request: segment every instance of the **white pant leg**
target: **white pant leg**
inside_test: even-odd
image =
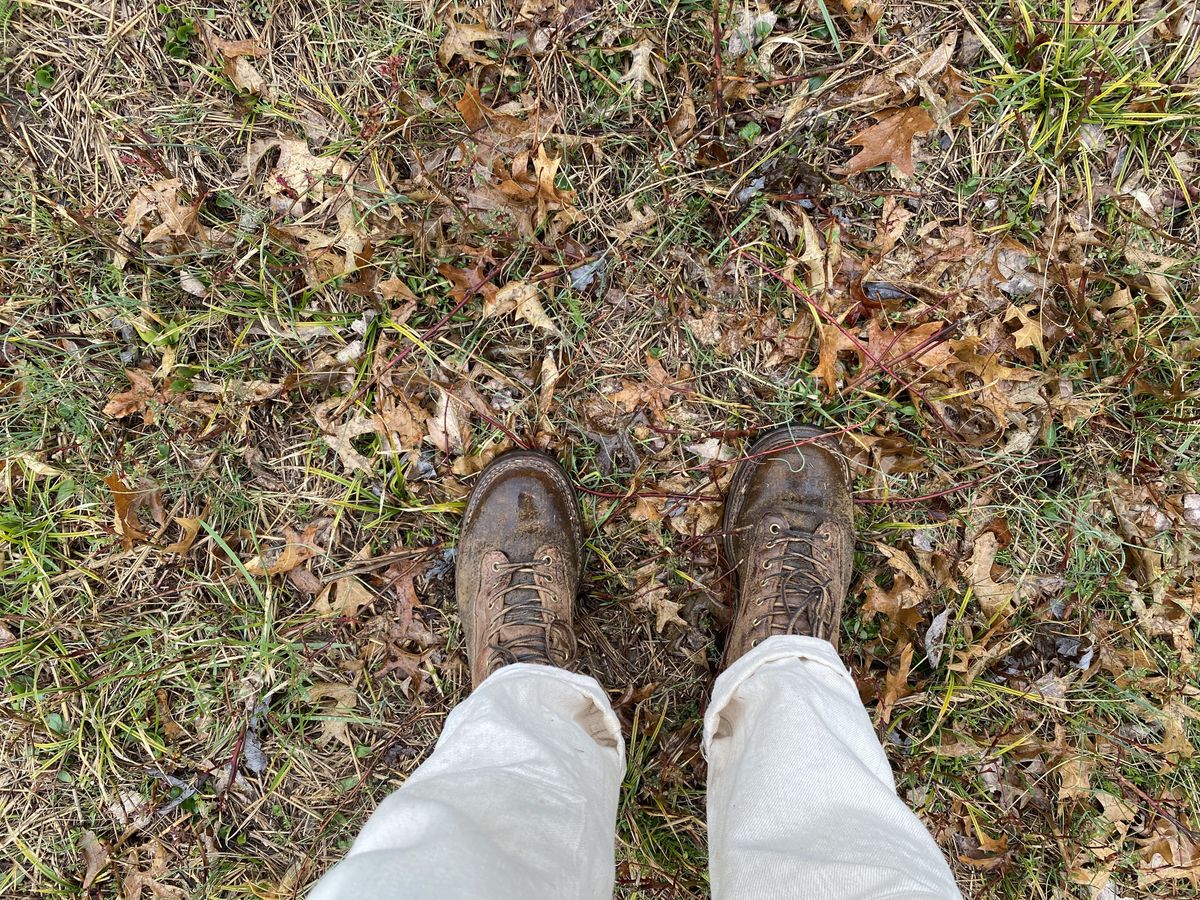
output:
[[[710,870],[714,900],[855,900],[961,898],[947,864],[933,838],[896,794],[891,771],[853,681],[831,644],[809,636],[774,636],[738,660],[718,678],[705,720],[704,742],[709,764],[708,807]]]
[[[501,668],[449,714],[433,754],[372,814],[347,856],[314,886],[309,900],[374,900],[380,898],[427,900],[611,900],[615,876],[614,853],[616,812],[624,769],[624,748],[618,721],[599,685],[591,678],[547,666],[516,664]]]

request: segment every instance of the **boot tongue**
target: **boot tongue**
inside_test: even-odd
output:
[[[535,577],[532,571],[520,570],[512,573],[510,585],[531,585],[526,589],[515,589],[506,595],[504,605],[506,612],[505,621],[511,626],[537,624],[543,620],[540,611],[540,596],[532,587]]]

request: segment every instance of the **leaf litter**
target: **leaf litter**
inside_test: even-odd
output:
[[[169,141],[122,137],[120,174],[98,190],[97,217],[111,226],[118,283],[77,291],[98,312],[19,321],[68,360],[114,345],[124,356],[90,398],[113,437],[98,475],[108,544],[135,551],[127,578],[229,627],[252,582],[277,616],[275,654],[295,662],[296,682],[269,710],[315,723],[296,743],[322,786],[354,778],[338,809],[360,819],[392,779],[364,780],[357,766],[414,766],[464,686],[450,580],[455,512],[483,464],[510,446],[541,447],[564,459],[584,494],[590,542],[587,660],[660,734],[643,733],[671,790],[637,792],[633,804],[670,813],[691,842],[703,787],[686,749],[732,599],[718,549],[722,490],[756,430],[794,417],[832,426],[854,468],[861,538],[843,645],[908,794],[964,876],[986,885],[1022,885],[1022,859],[1104,897],[1195,881],[1197,816],[1182,773],[1195,751],[1193,531],[1200,491],[1174,448],[1186,446],[1196,342],[1189,333],[1194,147],[1179,137],[1168,166],[1151,141],[1132,168],[1123,125],[1086,123],[1057,168],[1037,166],[1052,155],[1002,73],[1049,65],[1037,34],[1020,36],[1021,23],[899,3],[744,3],[629,22],[602,5],[529,0],[507,9],[429,10],[421,26],[337,84],[306,70],[298,83],[324,85],[281,115],[272,94],[311,50],[285,48],[286,13],[270,24],[224,16],[202,26],[195,57],[214,76],[188,96],[213,132],[172,121]],[[196,715],[174,684],[165,704],[150,694],[161,736],[179,749],[202,743],[231,809],[275,774],[267,711],[241,705],[243,772],[229,771],[227,734]],[[110,834],[93,825],[141,895],[192,882],[190,862],[110,841],[159,804],[128,783]],[[57,491],[77,437],[25,448],[12,477]],[[1139,47],[1168,59],[1180,22],[1167,8]],[[657,897],[657,868],[623,860],[621,888]],[[669,860],[679,892],[702,893],[703,876]],[[225,814],[205,808],[207,783],[189,775],[196,821]],[[938,756],[959,760],[962,775],[928,782]],[[292,769],[280,790],[316,797]],[[335,854],[316,837],[302,848],[325,861]],[[1040,842],[1049,815],[1061,840]]]

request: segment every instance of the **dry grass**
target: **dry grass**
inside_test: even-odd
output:
[[[620,815],[619,894],[633,899],[705,895],[701,721],[731,597],[716,550],[720,492],[748,438],[765,425],[802,419],[837,430],[857,469],[859,551],[844,644],[908,799],[927,821],[972,897],[1195,896],[1200,875],[1196,692],[1197,365],[1197,14],[1187,3],[1074,0],[1070,22],[1057,0],[949,4],[780,2],[767,40],[743,57],[727,52],[745,7],[706,3],[422,5],[413,3],[198,5],[0,1],[0,278],[3,284],[0,671],[4,684],[0,894],[129,896],[145,872],[162,896],[295,897],[345,851],[364,816],[420,762],[466,685],[449,568],[460,502],[481,464],[514,441],[555,451],[579,484],[591,530],[581,647],[627,725],[631,762]],[[915,178],[891,168],[846,175],[855,137],[891,109],[919,105],[946,125],[917,137]],[[494,288],[532,284],[556,332],[506,312]],[[258,93],[216,43],[254,39]],[[313,153],[290,172],[278,147],[246,167],[266,142],[298,138]],[[262,574],[290,538],[312,528],[290,573]],[[323,609],[318,595],[334,581],[359,594],[350,608]],[[141,503],[133,520],[114,514],[113,474]],[[109,403],[131,386],[129,369],[148,384],[125,417]],[[90,840],[100,866],[83,889]],[[121,222],[141,202],[144,221]]]

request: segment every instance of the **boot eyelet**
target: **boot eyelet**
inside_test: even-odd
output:
[[[769,532],[772,534],[779,534],[781,531],[781,527],[776,523],[772,523],[769,527]]]
[[[552,563],[552,558],[548,553],[542,557],[541,563],[545,565],[548,565]]]
[[[500,566],[497,561],[493,561],[491,565],[491,569],[493,573],[498,573],[500,570]]]
[[[770,561],[768,560],[763,562],[762,567],[762,571],[766,571],[770,570]]]
[[[766,579],[760,579],[758,583],[759,588],[764,588],[768,585]]]

